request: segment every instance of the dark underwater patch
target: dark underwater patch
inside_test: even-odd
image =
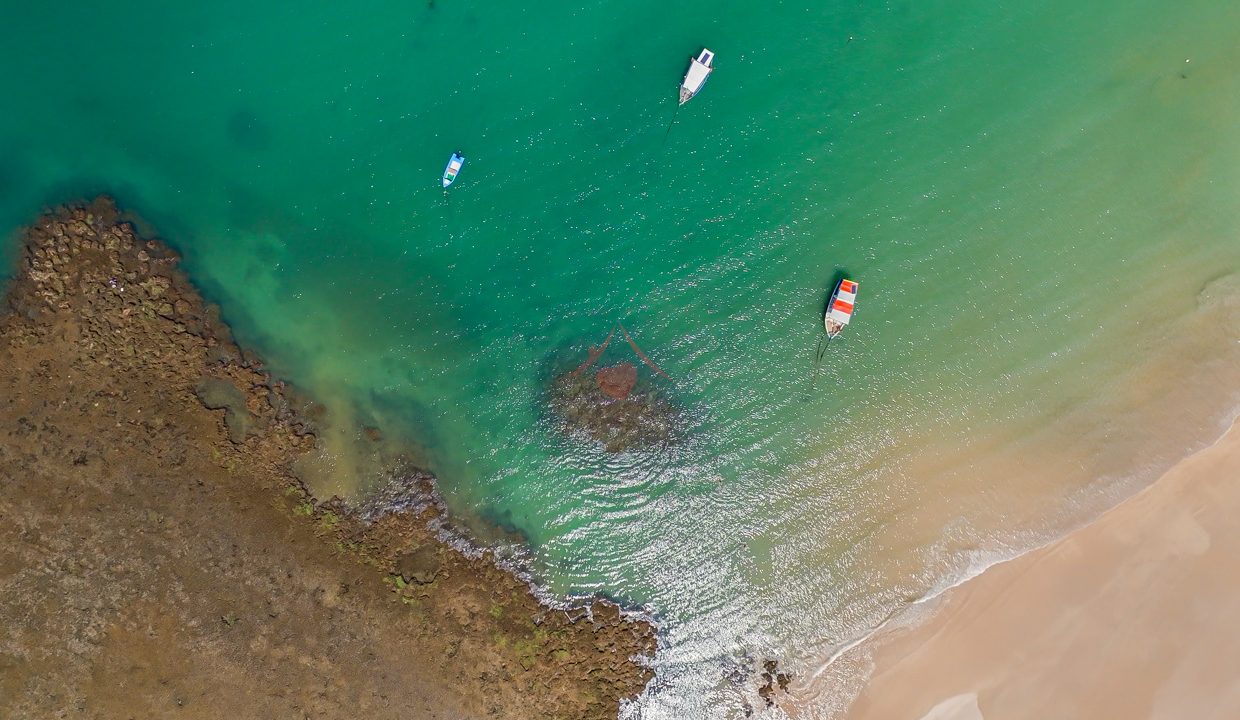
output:
[[[240,148],[251,151],[260,151],[266,149],[270,144],[272,135],[269,127],[259,116],[248,110],[239,110],[232,113],[227,123],[227,133],[230,141]]]

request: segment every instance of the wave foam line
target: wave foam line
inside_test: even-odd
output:
[[[1234,407],[1230,413],[1225,413],[1220,434],[1210,443],[1187,454],[1161,473],[1158,478],[1127,496],[1111,507],[1096,516],[1038,544],[1007,557],[1003,557],[967,570],[959,577],[939,588],[931,590],[921,597],[893,610],[878,623],[858,636],[838,645],[825,662],[811,675],[811,679],[816,679],[829,669],[839,658],[878,634],[895,621],[916,607],[932,602],[954,589],[980,576],[993,567],[1016,560],[1024,556],[1041,550],[1091,525],[1108,512],[1131,499],[1150,487],[1174,467],[1191,457],[1212,448],[1223,441],[1231,427],[1240,421],[1240,407]]]

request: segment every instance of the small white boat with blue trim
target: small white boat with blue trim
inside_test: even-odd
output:
[[[458,151],[453,153],[444,171],[442,178],[442,184],[445,189],[449,187],[455,180],[461,169],[465,160],[464,156]]]
[[[710,50],[704,48],[696,58],[691,58],[691,64],[679,89],[679,104],[683,105],[695,96],[702,88],[713,71],[713,63],[714,53]]]

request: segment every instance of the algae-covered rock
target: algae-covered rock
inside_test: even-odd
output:
[[[244,443],[247,437],[257,432],[257,418],[248,410],[245,393],[230,381],[214,377],[204,377],[194,386],[195,393],[204,406],[210,409],[225,409],[225,423],[228,430],[230,441],[236,444]]]
[[[440,569],[441,561],[434,547],[424,545],[402,555],[397,558],[395,562],[394,570],[406,583],[427,584],[433,582]]]
[[[622,400],[628,397],[637,383],[637,369],[630,363],[622,363],[617,365],[600,369],[596,374],[596,383],[600,390],[606,395],[614,400]]]

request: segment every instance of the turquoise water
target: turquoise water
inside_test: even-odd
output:
[[[1226,390],[1197,405],[1175,443],[1145,442],[1147,404],[1191,392],[1145,367],[1194,326],[1201,287],[1240,268],[1240,90],[1234,34],[1240,7],[1212,2],[1048,2],[1017,8],[978,0],[920,3],[588,3],[367,2],[328,7],[224,1],[197,9],[152,2],[72,3],[4,9],[1,90],[11,109],[0,115],[0,227],[28,223],[41,206],[97,192],[112,193],[184,253],[187,267],[238,333],[277,369],[357,423],[376,423],[420,449],[456,511],[521,532],[538,580],[555,595],[600,592],[653,607],[667,627],[656,686],[632,713],[647,717],[727,717],[754,688],[720,679],[725,657],[777,655],[806,677],[833,648],[961,572],[1068,526],[1211,433],[1233,398]],[[574,364],[620,320],[675,382],[656,381],[687,411],[686,443],[670,450],[611,456],[557,436],[541,405],[549,376]],[[842,271],[862,284],[855,322],[810,380],[825,288]],[[717,52],[717,71],[701,95],[676,113],[676,83],[701,45]],[[1230,352],[1229,338],[1207,336],[1178,372]],[[441,167],[457,148],[469,158],[450,194],[439,189]],[[1104,440],[1131,450],[1103,454]],[[810,692],[822,709],[837,700]]]

